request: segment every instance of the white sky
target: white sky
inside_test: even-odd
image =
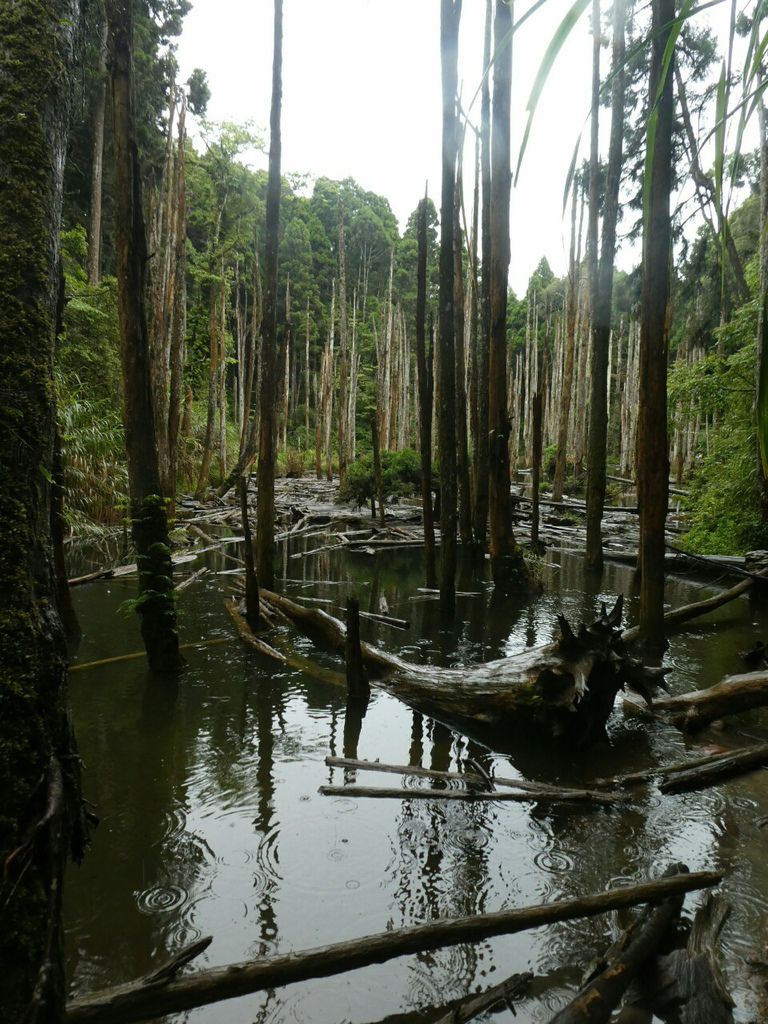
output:
[[[282,171],[334,178],[354,177],[362,187],[387,197],[402,227],[429,182],[430,193],[439,209],[441,108],[439,36],[440,0],[284,0]],[[563,189],[575,142],[589,112],[591,44],[587,17],[572,32],[539,104],[520,180],[513,191],[511,221],[512,251],[510,282],[518,295],[543,254],[558,275],[565,271],[567,256],[566,226],[562,216]],[[177,51],[184,80],[195,66],[206,70],[212,94],[207,117],[214,121],[252,122],[267,141],[271,91],[273,0],[195,0]],[[549,0],[516,36],[513,63],[513,168],[525,118],[525,105],[544,50],[572,0]],[[481,74],[485,0],[463,0],[459,71],[465,105],[475,93]],[[724,26],[728,5],[724,5],[702,16]],[[465,179],[472,179],[474,154],[469,147],[465,159]],[[637,253],[625,253],[619,264],[627,267],[637,259]],[[254,156],[253,165],[266,166],[266,157]],[[607,67],[611,50],[604,47],[602,60]],[[479,119],[479,99],[471,115]]]

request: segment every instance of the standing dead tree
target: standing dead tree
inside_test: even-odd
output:
[[[184,664],[179,652],[166,504],[163,498],[157,451],[157,431],[153,396],[146,300],[147,252],[136,129],[132,47],[133,18],[131,5],[125,0],[110,0],[108,7],[114,147],[116,174],[116,241],[118,296],[124,390],[124,418],[129,477],[130,514],[139,575],[139,599],[137,607],[150,668],[161,673],[177,672]]]
[[[279,225],[281,185],[281,128],[283,0],[274,0],[274,39],[269,164],[266,210],[265,296],[262,330],[262,354],[260,404],[260,433],[258,475],[257,536],[256,545],[258,579],[269,588],[274,583],[274,496],[277,395],[277,304]]]

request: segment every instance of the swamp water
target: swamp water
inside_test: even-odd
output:
[[[374,689],[364,721],[346,720],[344,691],[266,661],[240,641],[223,606],[232,566],[215,550],[178,569],[179,579],[206,564],[211,572],[179,595],[181,642],[229,638],[229,642],[187,650],[188,669],[176,684],[153,679],[141,658],[72,674],[71,696],[87,794],[102,819],[84,864],[68,871],[65,914],[73,996],[135,979],[196,938],[213,934],[214,942],[195,966],[212,966],[349,939],[442,917],[478,913],[567,898],[659,875],[672,860],[725,873],[724,891],[733,909],[723,937],[723,964],[739,1022],[757,1021],[768,973],[760,968],[768,941],[768,832],[757,823],[768,810],[768,781],[761,771],[699,793],[662,797],[654,787],[639,791],[627,809],[563,810],[529,804],[375,800],[323,797],[316,792],[321,784],[399,785],[398,776],[330,769],[323,762],[327,754],[454,770],[467,755],[500,774],[566,785],[768,738],[768,711],[742,717],[724,733],[710,732],[688,752],[674,727],[625,716],[618,701],[606,742],[572,756],[540,743],[498,756]],[[583,971],[608,944],[624,918],[615,914],[404,958],[327,979],[302,983],[162,1019],[200,1024],[369,1024],[383,1020],[412,1024],[441,1016],[421,1012],[529,969],[537,977],[526,1000],[481,1019],[545,1023],[577,987]],[[623,566],[608,565],[597,589],[582,573],[579,558],[553,550],[542,564],[544,593],[523,607],[492,601],[489,585],[463,566],[457,589],[480,594],[458,598],[456,631],[440,632],[437,602],[423,592],[422,554],[419,550],[383,552],[374,557],[337,550],[294,560],[290,555],[318,544],[314,539],[281,546],[278,588],[297,599],[323,599],[317,606],[338,614],[348,595],[359,596],[361,608],[412,620],[407,634],[363,620],[363,636],[416,662],[454,665],[497,658],[552,639],[558,611],[574,622],[593,618],[600,600],[628,595],[627,620],[634,621],[632,573]],[[737,652],[768,636],[768,609],[742,599],[672,638],[665,662],[675,668],[667,681],[677,694],[743,669]],[[73,591],[84,635],[76,660],[83,663],[141,649],[135,617],[118,615],[119,604],[135,595],[134,579],[97,581]],[[711,592],[700,582],[669,580],[668,600],[676,606]],[[299,651],[313,654],[309,641],[298,639]],[[702,897],[687,897],[686,916]]]

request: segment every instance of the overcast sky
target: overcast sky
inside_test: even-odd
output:
[[[282,171],[337,178],[352,177],[364,188],[387,196],[402,227],[429,182],[430,193],[439,208],[441,111],[439,33],[439,0],[285,0],[282,129]],[[591,51],[587,17],[572,32],[541,100],[519,182],[513,191],[511,222],[512,246],[511,283],[518,295],[525,290],[530,273],[545,254],[556,273],[564,273],[568,249],[562,212],[563,189],[576,140],[588,116]],[[194,0],[193,10],[187,15],[178,53],[183,79],[197,66],[207,71],[212,94],[207,117],[214,121],[252,122],[268,144],[272,56],[273,0]],[[513,162],[522,132],[530,88],[547,45],[572,0],[549,0],[516,36],[513,63]],[[464,0],[460,46],[460,78],[465,106],[476,93],[481,75],[485,1]],[[631,265],[637,254],[625,253],[619,264]],[[717,26],[728,12],[717,8],[713,16]],[[468,151],[465,165],[469,177],[474,157]],[[255,155],[252,164],[266,167],[266,158]],[[470,114],[479,119],[479,99]],[[603,49],[605,65],[610,59],[610,49]]]

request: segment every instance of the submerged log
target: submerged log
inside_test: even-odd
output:
[[[501,1003],[511,1008],[514,1014],[513,1002],[525,995],[529,988],[534,976],[529,972],[516,974],[490,989],[470,997],[456,1005],[444,1016],[438,1019],[434,1024],[466,1024]]]
[[[701,765],[668,773],[662,777],[660,788],[663,793],[677,793],[705,788],[729,778],[765,767],[768,763],[768,743],[720,755]]]
[[[506,750],[517,735],[540,734],[582,744],[602,735],[618,691],[628,685],[650,700],[650,694],[668,670],[648,668],[628,655],[623,645],[621,629],[622,597],[610,612],[603,606],[599,619],[575,632],[563,615],[558,617],[561,637],[552,644],[527,649],[518,654],[492,662],[453,669],[412,664],[363,642],[361,649],[372,682],[417,709]],[[344,624],[320,609],[307,609],[283,596],[262,591],[262,597],[289,617],[299,629],[341,654],[347,641]]]
[[[625,794],[583,789],[563,788],[541,783],[501,777],[485,778],[482,774],[471,772],[460,773],[443,771],[411,766],[397,765],[346,758],[327,756],[325,762],[327,766],[356,770],[367,770],[457,783],[474,793],[484,789],[489,794],[498,786],[519,790],[519,799],[546,802],[592,803],[605,806],[626,802],[628,798]],[[436,791],[417,791],[417,796],[422,792],[451,792],[446,790]],[[348,795],[356,795],[350,791]],[[409,789],[406,793],[414,792]]]
[[[315,948],[222,967],[211,968],[183,978],[153,983],[144,980],[93,994],[70,1002],[65,1015],[65,1024],[128,1024],[186,1010],[296,982],[339,974],[406,955],[443,947],[481,941],[494,936],[512,934],[553,923],[595,916],[612,910],[662,901],[672,896],[718,885],[723,877],[715,872],[699,872],[660,879],[584,897],[462,918],[444,919]]]

